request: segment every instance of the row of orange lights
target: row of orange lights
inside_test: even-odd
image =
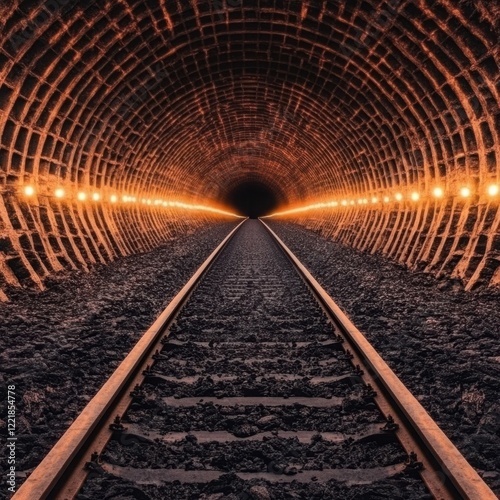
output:
[[[81,201],[85,201],[88,199],[90,199],[97,202],[102,200],[101,194],[97,192],[93,192],[90,196],[87,192],[79,191],[76,196],[77,200]],[[35,187],[28,185],[24,187],[23,191],[26,197],[33,197],[36,193]],[[66,198],[66,192],[64,188],[56,188],[53,193],[54,197],[61,199]],[[116,203],[119,199],[117,195],[113,194],[108,198],[111,203]],[[122,201],[128,201],[126,196],[122,197]]]
[[[120,197],[115,194],[111,194],[108,199],[108,201],[114,204],[120,201],[124,203],[137,203],[138,201],[144,205],[153,206],[173,207],[187,209],[208,211],[227,215],[236,216],[235,214],[209,206],[196,204],[196,205],[186,203],[178,201],[168,201],[160,199],[152,200],[148,198],[141,198],[139,199],[135,196],[123,195]],[[98,192],[88,193],[81,191],[76,194],[76,199],[81,202],[89,200],[96,202],[99,202],[104,200],[102,195]],[[55,189],[53,192],[53,196],[58,199],[62,199],[68,197],[65,189],[60,187]],[[24,196],[32,197],[37,193],[34,187],[30,185],[26,185],[23,189]]]
[[[392,197],[388,195],[381,197],[374,196],[370,198],[361,198],[356,201],[352,199],[350,200],[344,199],[340,201],[321,202],[293,209],[275,213],[270,215],[281,215],[288,214],[315,209],[331,207],[344,206],[363,205],[383,203],[389,203],[392,201],[402,202],[406,198],[401,192],[397,192]],[[473,195],[473,191],[470,187],[464,186],[459,189],[458,193],[461,198],[468,198]],[[487,187],[486,192],[489,196],[494,197],[500,193],[500,187],[496,184],[492,184]],[[440,187],[435,187],[432,191],[432,196],[437,199],[445,197],[445,190]],[[413,191],[406,197],[415,203],[421,199],[421,195],[418,191]]]

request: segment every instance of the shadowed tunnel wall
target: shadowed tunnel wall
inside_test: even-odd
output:
[[[220,219],[222,215],[140,203],[140,199],[173,200],[219,206],[235,204],[231,195],[246,185],[263,185],[280,209],[326,200],[346,200],[348,204],[295,214],[293,219],[354,247],[383,254],[417,268],[464,280],[467,286],[500,284],[499,210],[497,198],[486,191],[499,182],[499,7],[497,1],[427,0],[301,0],[153,0],[81,1],[70,0],[0,2],[0,290],[13,286],[42,286],[47,276],[66,269],[88,268],[93,262],[107,262],[119,256],[149,249],[170,238]],[[77,200],[79,191],[100,196],[99,200]],[[435,200],[430,193],[437,186],[443,188],[443,197]],[[472,192],[466,199],[458,194],[464,185]],[[56,188],[66,190],[63,200],[53,196]],[[27,197],[22,189],[32,186],[36,194]],[[412,191],[421,194],[417,202],[410,199]],[[401,201],[393,199],[397,191],[404,195]]]

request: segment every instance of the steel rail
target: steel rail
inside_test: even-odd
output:
[[[84,468],[86,463],[90,461],[90,453],[102,451],[112,435],[109,425],[117,414],[122,415],[131,403],[130,390],[142,380],[142,372],[149,362],[163,335],[198,284],[203,276],[246,219],[231,231],[210,255],[144,334],[106,382],[36,468],[28,477],[12,498],[16,500],[70,499],[74,498],[89,473]]]
[[[319,301],[332,322],[340,334],[351,347],[354,358],[352,363],[358,363],[364,370],[363,379],[378,391],[374,401],[385,415],[396,410],[395,421],[399,426],[396,435],[407,452],[417,452],[418,458],[424,466],[420,473],[432,495],[437,499],[497,500],[497,497],[455,446],[438,426],[416,398],[408,390],[374,348],[337,305],[329,295],[272,229],[261,220],[278,245],[293,264]]]

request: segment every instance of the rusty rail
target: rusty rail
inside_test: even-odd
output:
[[[145,333],[103,386],[75,420],[65,433],[31,474],[12,498],[16,500],[69,499],[74,498],[88,474],[84,464],[90,461],[92,452],[101,453],[113,433],[109,427],[117,414],[122,415],[130,404],[131,398],[129,394],[133,387],[142,380],[142,372],[149,363],[164,334],[203,276],[244,221],[242,221],[216,248]]]
[[[408,454],[416,452],[418,459],[424,466],[420,473],[431,494],[437,499],[454,499],[461,498],[473,500],[494,500],[498,498],[434,421],[418,401],[404,385],[363,335],[353,324],[327,293],[270,227],[261,220],[278,245],[291,261],[307,284],[312,290],[339,334],[349,345],[352,351],[354,365],[358,363],[364,372],[363,379],[373,387],[378,394],[373,400],[385,415],[391,414],[399,428],[395,434]]]

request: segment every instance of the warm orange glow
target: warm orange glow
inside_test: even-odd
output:
[[[432,193],[434,197],[439,198],[443,197],[444,193],[444,190],[440,187],[435,187]]]
[[[326,201],[317,203],[313,203],[299,207],[289,209],[272,214],[267,217],[291,214],[319,209],[342,206],[342,207],[372,204],[376,204],[380,202],[389,203],[393,200],[401,202],[407,199],[417,203],[424,196],[432,196],[436,198],[442,198],[445,194],[444,187],[436,186],[429,192],[421,193],[417,191],[410,192],[406,197],[402,192],[398,192],[379,197],[375,196],[368,198],[344,199],[337,201]],[[500,196],[500,185],[496,184],[491,184],[486,189],[489,196]],[[471,188],[464,186],[459,191],[460,196],[464,198],[471,196],[473,192]]]
[[[487,191],[490,196],[494,196],[498,195],[499,191],[499,186],[497,185],[490,185]]]
[[[466,198],[470,196],[471,195],[471,191],[470,188],[466,187],[462,187],[460,190],[460,196],[464,198]]]
[[[29,197],[34,195],[35,194],[35,190],[33,186],[25,186],[24,189],[24,194]]]
[[[157,198],[139,198],[143,204],[148,206],[169,207],[173,207],[184,210],[205,211],[238,218],[245,218],[234,213],[215,206],[198,204],[193,204],[180,201],[169,201]],[[105,199],[114,204],[120,201],[125,202],[137,202],[137,196],[112,194],[108,195],[104,198],[100,193],[94,192],[91,194],[81,191],[74,193],[70,186],[71,197],[81,202],[83,202],[89,199],[97,202]],[[36,191],[34,187],[30,185],[19,186],[19,193],[29,197],[35,195]],[[58,187],[52,192],[56,198],[61,199],[67,196],[67,191],[62,187]],[[321,203],[317,204],[313,208],[337,207],[339,203],[335,201]]]

